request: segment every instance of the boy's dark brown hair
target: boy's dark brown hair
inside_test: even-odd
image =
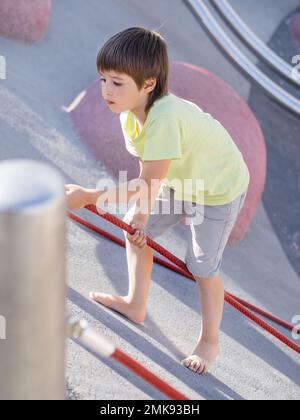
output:
[[[132,27],[121,32],[110,38],[104,45],[99,52],[97,58],[97,66],[98,72],[113,71],[124,73],[133,78],[140,92],[146,80],[151,78],[155,78],[157,82],[154,90],[149,94],[149,98],[145,110],[147,114],[154,102],[168,93],[169,60],[168,57],[167,45],[161,35],[155,31],[140,27]]]

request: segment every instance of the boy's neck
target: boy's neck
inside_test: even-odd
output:
[[[145,112],[146,104],[147,103],[145,103],[140,106],[136,108],[131,111],[133,113],[139,124],[139,125],[141,128],[142,129],[144,125],[147,118],[148,113]]]

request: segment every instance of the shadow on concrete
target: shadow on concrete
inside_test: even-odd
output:
[[[135,347],[146,356],[162,367],[171,374],[178,378],[202,397],[209,400],[212,399],[225,400],[229,399],[242,400],[241,396],[217,379],[211,375],[203,376],[196,375],[192,372],[182,366],[176,361],[165,354],[154,346],[150,342],[116,319],[110,316],[101,306],[87,299],[78,293],[73,288],[68,288],[68,296],[71,302],[87,313],[107,328],[117,332],[118,335]],[[133,374],[128,375],[128,370],[112,361],[102,358],[92,353],[96,357],[131,383],[138,388],[154,399],[161,399],[162,395],[146,384]],[[121,314],[119,316],[125,319]],[[145,331],[143,327],[140,330]]]

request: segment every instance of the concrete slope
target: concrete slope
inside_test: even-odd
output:
[[[0,38],[0,54],[5,56],[7,63],[7,80],[0,80],[0,159],[27,158],[50,162],[62,172],[66,181],[94,188],[98,179],[108,176],[104,167],[91,156],[77,137],[67,116],[61,108],[67,105],[97,77],[95,59],[98,49],[109,36],[126,27],[140,25],[160,29],[169,42],[171,59],[186,61],[205,67],[222,77],[247,99],[249,85],[216,50],[181,1],[175,0],[169,8],[169,1],[91,0],[87,4],[79,0],[66,0],[62,2],[54,1],[52,17],[48,33],[40,44],[29,46]],[[118,315],[89,301],[87,297],[90,289],[121,294],[128,292],[125,250],[69,221],[68,250],[68,307],[71,313],[87,320],[124,350],[193,399],[300,399],[300,371],[299,356],[249,322],[230,307],[226,306],[222,328],[222,356],[210,375],[203,377],[197,376],[180,365],[179,360],[193,350],[200,322],[198,297],[195,284],[159,266],[155,266],[146,322],[141,326],[137,326]],[[299,279],[287,260],[262,204],[246,239],[237,247],[230,247],[226,250],[223,269],[223,277],[227,289],[258,304],[290,321],[293,316],[299,314]],[[74,342],[68,342],[67,377],[70,396],[81,399],[160,399],[165,397],[114,362],[99,359]],[[185,252],[185,231],[179,226],[158,240],[182,259]],[[249,10],[245,1],[240,3],[257,27],[265,16],[260,13],[260,2],[255,0],[253,9]],[[284,15],[294,8],[296,1],[287,1],[281,13],[268,16],[268,24],[275,28]],[[121,232],[85,212],[87,217],[121,236]],[[182,28],[178,32],[178,18]]]

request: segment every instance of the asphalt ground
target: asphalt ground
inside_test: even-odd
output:
[[[204,67],[223,78],[245,99],[253,100],[251,86],[222,56],[181,1],[169,1],[105,0],[84,2],[77,0],[54,1],[52,17],[48,33],[40,44],[28,45],[4,39],[0,39],[0,52],[7,59],[7,79],[0,82],[0,159],[27,158],[49,162],[62,173],[66,181],[93,188],[99,179],[108,176],[106,170],[90,153],[80,141],[62,107],[66,106],[97,77],[95,59],[98,49],[109,36],[129,26],[141,25],[159,29],[168,41],[171,59],[185,61]],[[155,265],[149,300],[147,317],[144,325],[136,326],[121,316],[90,301],[87,296],[90,290],[121,294],[127,292],[127,272],[125,250],[70,221],[68,227],[68,309],[74,315],[87,320],[97,330],[109,338],[118,346],[193,399],[288,399],[297,400],[300,396],[299,356],[226,305],[221,334],[222,354],[211,373],[205,377],[197,376],[178,363],[183,356],[191,353],[195,345],[200,325],[198,294],[195,284],[168,270]],[[223,278],[227,290],[260,306],[290,321],[299,313],[299,276],[286,252],[284,242],[269,213],[278,203],[267,186],[264,198],[245,240],[237,246],[227,248],[224,255]],[[165,399],[163,395],[146,384],[117,363],[96,357],[77,343],[69,341],[67,356],[67,381],[69,398],[111,400]],[[232,3],[248,23],[267,43],[283,20],[298,5],[297,1],[264,1],[264,14],[259,0],[251,2],[237,0]],[[185,251],[185,230],[178,225],[158,240],[171,251],[183,259]],[[118,230],[92,216],[93,221],[122,236]],[[276,164],[270,154],[269,168]],[[298,216],[290,211],[289,218]],[[279,115],[286,115],[280,108]]]

